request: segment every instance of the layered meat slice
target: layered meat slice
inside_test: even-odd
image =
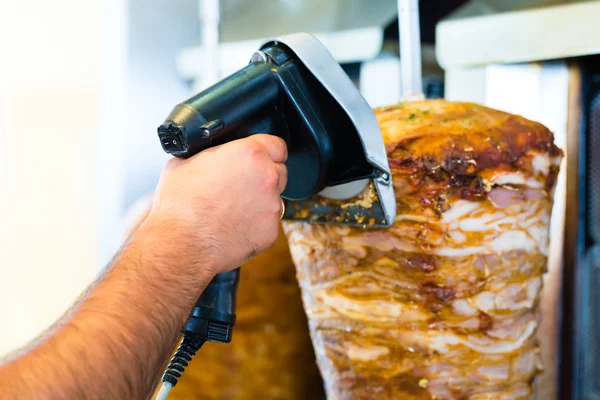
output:
[[[284,226],[297,272],[319,366],[330,399],[524,399],[532,396],[532,380],[542,369],[536,332],[539,322],[538,304],[547,262],[552,198],[562,153],[554,144],[552,133],[542,125],[523,118],[474,104],[431,100],[375,109],[386,144],[397,200],[396,223],[390,229],[367,229],[288,222]]]

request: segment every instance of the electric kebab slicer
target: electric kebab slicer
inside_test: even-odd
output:
[[[158,135],[164,150],[176,157],[190,157],[208,148],[258,133],[274,134],[284,139],[288,148],[288,182],[282,197],[286,204],[283,220],[352,225],[375,228],[391,226],[395,217],[396,205],[383,138],[373,111],[351,80],[324,46],[313,35],[298,33],[268,41],[253,55],[248,65],[204,91],[177,105],[158,129]],[[163,377],[163,381],[175,386],[184,368],[205,340],[226,343],[230,341],[235,318],[235,302],[239,273],[237,269],[228,273],[217,275],[202,294],[183,330],[184,339]]]

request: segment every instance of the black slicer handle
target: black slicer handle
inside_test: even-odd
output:
[[[184,327],[183,333],[209,341],[224,343],[230,343],[232,335],[232,329],[235,323],[236,317],[236,302],[237,292],[240,276],[240,267],[229,272],[218,274],[212,279],[208,286],[204,289]]]

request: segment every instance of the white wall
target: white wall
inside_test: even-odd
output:
[[[121,243],[128,207],[153,189],[167,155],[162,151],[155,130],[175,104],[191,94],[190,89],[177,75],[175,63],[177,51],[196,42],[198,31],[197,0],[0,0],[0,356],[28,342],[59,318],[111,258]]]
[[[122,211],[126,210],[138,199],[154,189],[164,162],[168,159],[168,155],[162,150],[157,135],[157,128],[164,120],[175,105],[192,95],[191,84],[186,84],[177,73],[176,58],[179,51],[185,47],[196,44],[199,40],[198,0],[129,0],[128,9],[127,70],[126,75],[127,110],[126,133],[123,138],[127,151],[123,172],[124,186]]]
[[[50,325],[64,312],[99,271],[100,261],[99,223],[113,224],[117,221],[110,203],[119,202],[112,195],[118,196],[118,164],[96,155],[104,152],[114,133],[103,129],[103,116],[111,115],[116,123],[120,123],[118,110],[119,98],[116,102],[106,101],[115,97],[111,91],[118,87],[122,71],[124,9],[121,0],[1,0],[0,5],[0,355],[24,344]]]

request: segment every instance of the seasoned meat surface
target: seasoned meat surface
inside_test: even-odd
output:
[[[532,379],[543,369],[535,333],[539,323],[539,299],[547,263],[553,191],[563,152],[554,145],[553,134],[541,124],[475,104],[429,100],[379,108],[375,110],[385,141],[396,194],[398,217],[390,229],[368,229],[289,222],[284,224],[302,293],[318,364],[324,379],[329,399],[527,399],[532,397]]]

